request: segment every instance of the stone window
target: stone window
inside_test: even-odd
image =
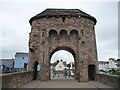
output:
[[[70,33],[71,36],[75,38],[79,37],[78,36],[78,31],[76,30],[71,30]]]
[[[84,36],[84,33],[82,29],[81,32],[82,36]]]
[[[35,38],[37,35],[34,35]]]
[[[67,35],[67,31],[65,30],[61,30],[60,33],[60,35]]]
[[[80,61],[80,64],[84,64],[84,61]]]
[[[31,48],[29,48],[30,52],[35,52],[35,50]]]
[[[85,44],[84,40],[83,42],[82,40],[82,44]]]
[[[62,17],[62,22],[65,22],[66,18],[64,17]]]
[[[61,66],[58,67],[61,68]]]
[[[55,30],[50,30],[49,33],[49,37],[55,37],[57,35],[57,31]]]

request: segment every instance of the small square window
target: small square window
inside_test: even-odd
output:
[[[61,68],[61,66],[58,67]]]

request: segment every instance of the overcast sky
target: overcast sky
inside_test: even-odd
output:
[[[28,52],[28,46],[29,34],[31,30],[30,28],[29,19],[37,14],[41,12],[47,8],[62,8],[75,9],[79,9],[93,16],[97,19],[97,23],[95,26],[96,36],[97,46],[98,56],[98,60],[100,60],[104,61],[109,59],[110,58],[118,58],[118,3],[116,2],[82,2],[78,0],[58,0],[60,1],[54,0],[45,0],[39,1],[39,2],[35,0],[30,2],[29,0],[20,0],[19,2],[15,2],[15,0],[1,0],[0,3],[0,37],[1,41],[0,46],[0,50],[2,47],[2,57],[0,58],[14,58],[15,53],[18,52]],[[62,54],[58,53],[57,55],[54,55],[53,59],[59,59],[56,57],[62,57],[63,53],[62,51]],[[72,57],[70,54],[64,53],[64,55],[68,57]]]

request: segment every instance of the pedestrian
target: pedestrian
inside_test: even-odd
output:
[[[59,72],[58,74],[58,79],[59,77]]]
[[[64,74],[64,78],[67,78],[67,72],[66,67],[63,72]]]
[[[71,76],[71,71],[69,69],[68,73],[69,79]]]

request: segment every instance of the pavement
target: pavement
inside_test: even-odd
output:
[[[64,74],[55,74],[57,75],[51,74],[50,77],[51,75],[51,79],[60,79],[58,80],[63,79],[74,79],[73,77],[66,76],[66,78],[64,76]]]
[[[112,87],[107,85],[99,82],[97,81],[93,81],[83,82],[85,83],[81,82],[76,81],[78,80],[70,79],[53,79],[46,82],[43,82],[39,80],[35,80],[27,84],[20,88],[99,88],[97,89],[104,88],[114,88]]]

